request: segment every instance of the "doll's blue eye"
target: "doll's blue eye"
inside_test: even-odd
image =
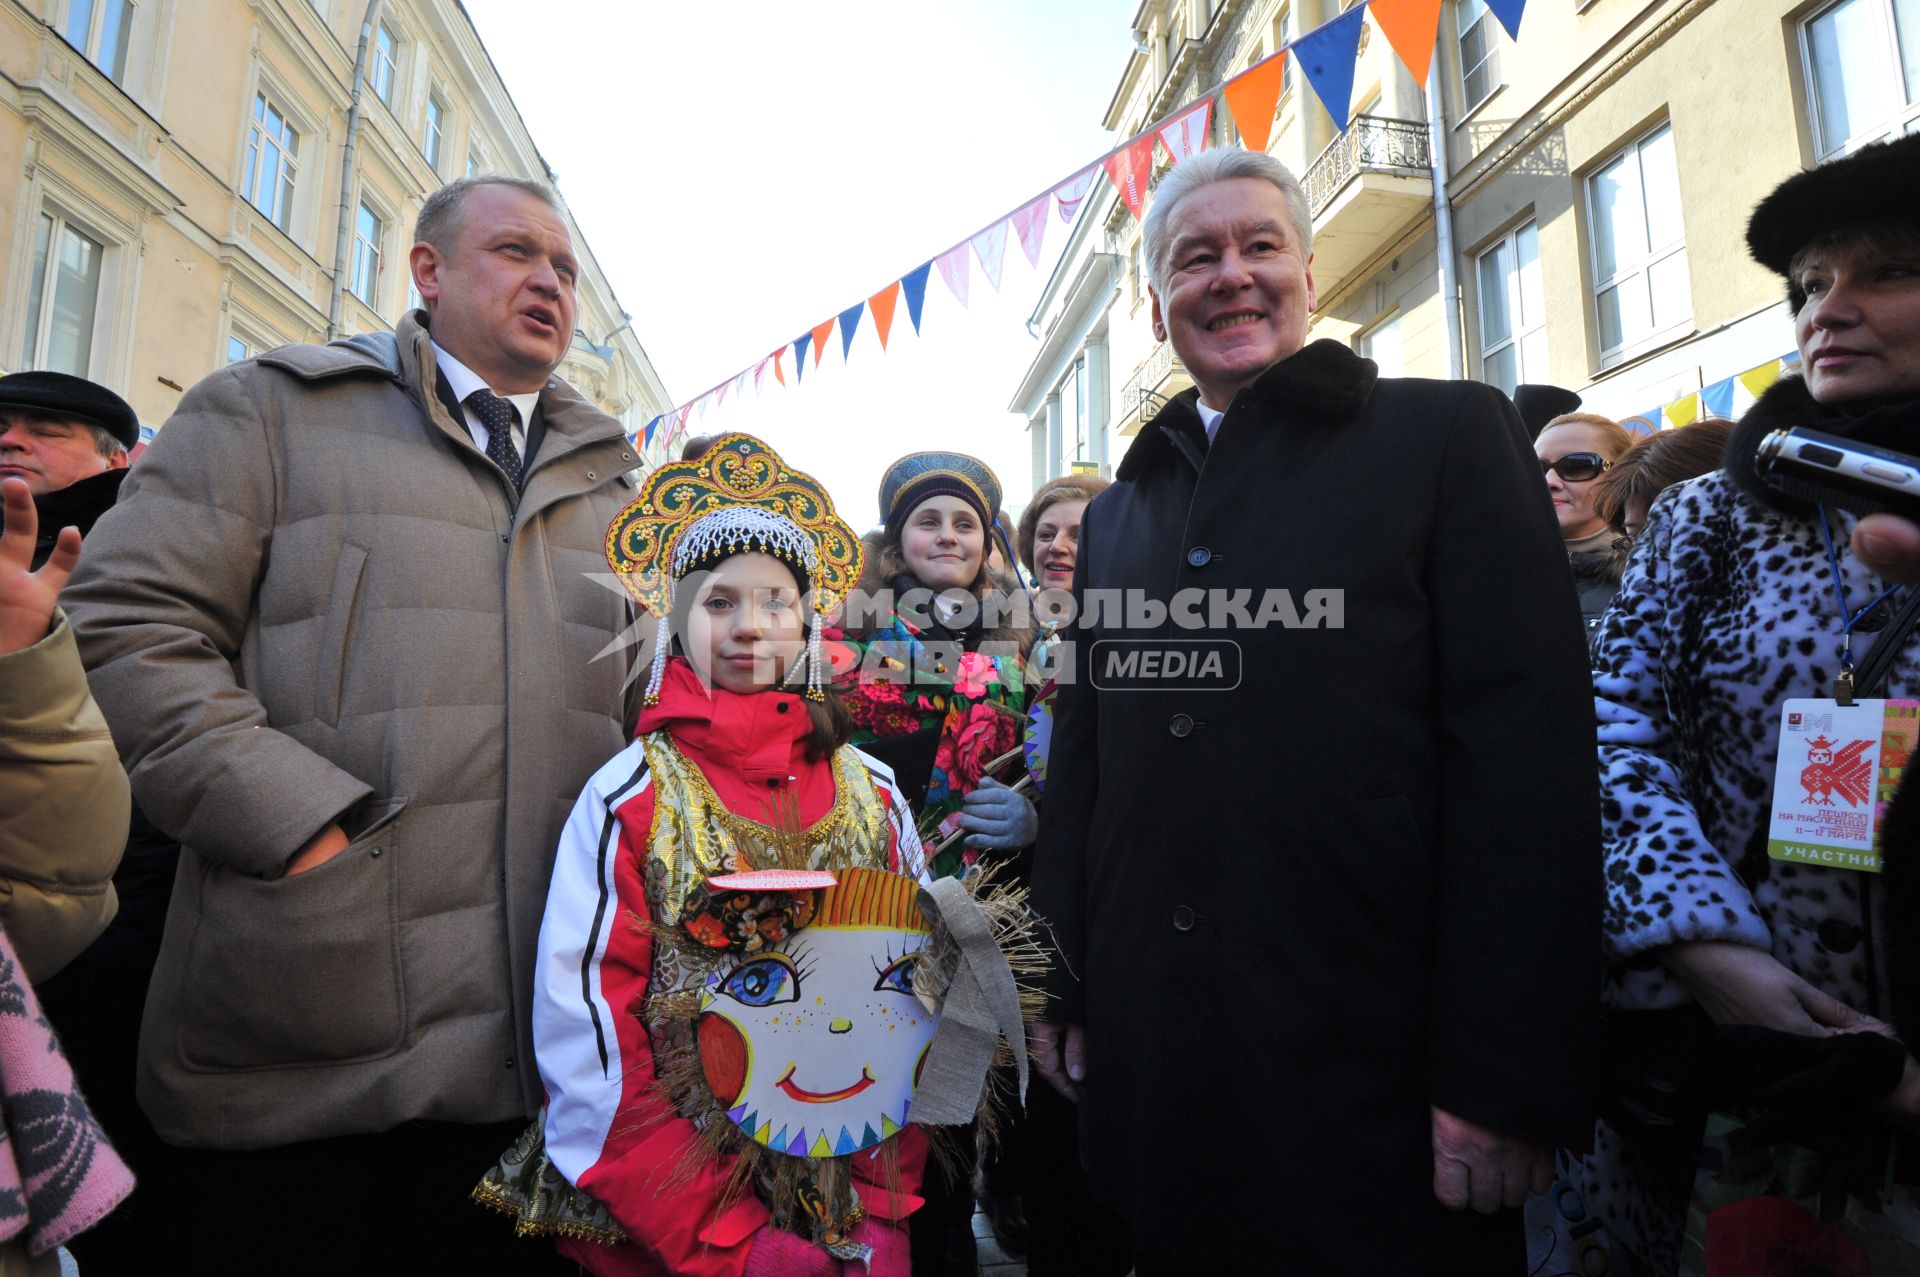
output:
[[[910,996],[914,995],[914,975],[919,959],[919,952],[905,955],[879,970],[878,978],[874,987],[876,991],[892,990]]]
[[[766,955],[745,962],[728,975],[721,986],[722,991],[744,1005],[752,1007],[764,1007],[783,1002],[797,1001],[799,994],[799,978],[793,967],[781,955]]]

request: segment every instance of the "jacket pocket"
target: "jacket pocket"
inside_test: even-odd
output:
[[[267,881],[211,865],[203,870],[199,916],[188,948],[181,990],[180,1050],[187,1067],[204,1070],[233,1070],[378,1058],[399,1049],[405,1030],[394,875],[403,798],[376,806],[370,823],[342,852],[313,871]]]
[[[315,716],[330,726],[336,726],[339,718],[341,693],[354,615],[357,610],[358,591],[369,552],[357,545],[343,544],[337,564],[318,656],[315,679]]]

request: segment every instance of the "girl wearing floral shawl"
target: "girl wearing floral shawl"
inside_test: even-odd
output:
[[[878,603],[863,614],[858,601],[827,635],[836,683],[856,724],[855,743],[890,765],[914,808],[936,878],[960,872],[986,851],[1014,853],[1031,843],[1037,824],[1031,802],[1014,789],[1024,774],[1018,753],[1028,694],[1021,657],[1029,638],[1005,605],[1021,596],[1017,582],[996,576],[986,564],[988,531],[1001,494],[999,482],[985,463],[959,453],[929,452],[905,456],[890,466],[881,483],[880,504],[886,528],[868,539],[868,571],[859,587],[866,600]]]

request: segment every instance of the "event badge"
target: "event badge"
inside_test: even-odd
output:
[[[1795,698],[1786,703],[1780,734],[1767,849],[1772,859],[1876,873],[1882,869],[1878,830],[1920,733],[1920,700],[1861,699],[1845,705],[1829,698]]]

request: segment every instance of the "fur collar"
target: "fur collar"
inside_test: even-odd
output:
[[[1275,364],[1235,397],[1228,411],[1236,415],[1252,411],[1285,419],[1290,424],[1334,426],[1358,416],[1365,408],[1379,379],[1376,365],[1335,340],[1321,338]],[[1119,482],[1135,478],[1172,456],[1175,448],[1168,431],[1199,427],[1198,388],[1191,388],[1178,395],[1158,413],[1128,451],[1117,472]]]

